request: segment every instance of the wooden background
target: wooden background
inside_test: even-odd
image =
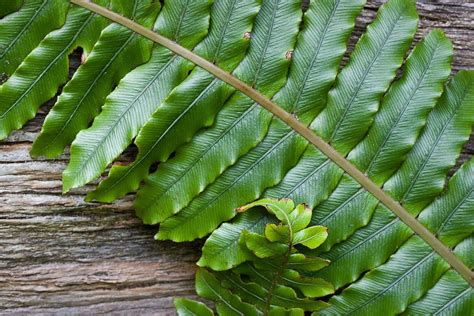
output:
[[[57,160],[32,160],[29,155],[32,140],[37,136],[46,113],[51,106],[50,102],[43,106],[39,115],[20,131],[16,132],[0,144],[0,314],[49,313],[108,313],[127,314],[131,313],[173,315],[172,299],[176,296],[193,295],[195,263],[199,255],[200,243],[176,244],[169,242],[157,242],[152,239],[156,228],[143,226],[133,213],[131,196],[110,205],[86,203],[82,199],[90,186],[66,195],[61,195],[61,173],[67,162],[67,154]],[[453,69],[474,69],[474,2],[458,0],[417,0],[421,20],[417,39],[435,27],[442,28],[454,43],[455,53]],[[381,1],[369,1],[357,22],[356,29],[350,43],[351,50],[356,39],[372,19]],[[474,137],[463,150],[462,161],[474,153]],[[72,58],[72,69],[77,68],[77,58]],[[130,151],[121,158],[126,161],[132,153]]]

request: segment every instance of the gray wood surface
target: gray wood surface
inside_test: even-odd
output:
[[[32,140],[37,136],[44,117],[53,102],[49,102],[43,106],[39,115],[20,131],[16,132],[0,144],[0,314],[50,313],[69,314],[81,314],[96,313],[173,315],[172,297],[193,295],[195,263],[199,255],[200,243],[175,244],[168,242],[157,242],[153,240],[155,228],[142,225],[132,212],[132,195],[113,204],[84,203],[83,198],[91,186],[76,190],[67,195],[61,195],[61,173],[67,164],[68,154],[56,160],[32,160],[29,155]],[[421,19],[417,39],[435,27],[442,28],[454,43],[455,51],[453,70],[474,69],[474,5],[471,1],[449,0],[418,0],[418,6]],[[350,43],[350,49],[365,26],[373,17],[381,1],[368,1]],[[460,160],[465,160],[474,153],[474,140],[472,136]],[[129,160],[133,150],[123,155],[123,161]],[[76,68],[77,59],[72,60],[72,69]]]

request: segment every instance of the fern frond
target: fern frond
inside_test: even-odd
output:
[[[241,309],[248,314],[298,314],[328,306],[310,298],[327,295],[332,305],[321,313],[402,313],[433,312],[435,305],[440,314],[468,310],[472,300],[472,234],[472,162],[467,163],[451,180],[446,192],[442,194],[448,172],[454,165],[474,123],[474,72],[461,70],[446,86],[453,47],[441,30],[432,30],[413,50],[404,63],[418,20],[414,0],[389,0],[382,6],[351,54],[347,65],[339,71],[339,65],[364,0],[314,0],[302,11],[301,1],[219,0],[162,0],[100,0],[96,4],[80,0],[70,0],[122,24],[116,25],[84,9],[68,5],[67,1],[23,0],[0,5],[0,36],[0,62],[0,71],[6,81],[0,86],[0,139],[22,125],[67,81],[69,53],[78,46],[85,50],[84,63],[65,86],[34,145],[32,155],[59,156],[72,141],[71,162],[64,174],[64,191],[86,183],[98,177],[132,141],[138,146],[138,157],[128,166],[113,165],[108,176],[88,198],[107,202],[138,189],[142,180],[147,179],[135,202],[138,215],[148,224],[162,223],[156,238],[185,241],[212,233],[204,245],[198,277],[198,292],[216,301],[218,312],[226,314]],[[308,207],[296,207],[284,199],[279,206],[295,212],[281,213],[266,199],[266,206],[283,224],[259,208],[240,213],[238,207],[263,196],[308,202]],[[175,302],[182,313],[212,313],[204,306],[189,300]],[[149,176],[150,166],[159,161],[157,171]],[[102,8],[109,5],[119,15]],[[338,294],[322,278],[334,284]],[[465,261],[459,261],[450,248]]]

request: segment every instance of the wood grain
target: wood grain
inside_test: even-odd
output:
[[[112,204],[84,203],[83,198],[92,185],[74,191],[67,195],[61,195],[61,174],[67,162],[68,153],[55,160],[32,160],[29,155],[32,140],[37,136],[44,117],[55,100],[52,100],[43,106],[37,117],[0,144],[0,314],[27,314],[31,313],[62,314],[83,314],[94,313],[174,315],[172,297],[194,295],[193,277],[201,243],[174,244],[169,242],[157,242],[152,239],[156,228],[143,225],[133,214],[132,195]],[[435,27],[442,28],[453,42],[456,50],[452,69],[474,69],[474,24],[474,5],[470,1],[448,0],[430,1],[417,1],[420,17],[420,27],[416,39]],[[383,1],[369,1],[357,22],[357,27],[349,43],[350,50],[368,22],[375,16],[376,9]],[[474,136],[463,150],[459,163],[474,154]],[[134,149],[130,149],[120,158],[128,162],[134,154]],[[78,58],[73,56],[71,70],[77,68]]]

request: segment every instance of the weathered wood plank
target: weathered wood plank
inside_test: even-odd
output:
[[[142,225],[133,214],[131,196],[112,204],[85,203],[82,199],[91,186],[76,190],[67,195],[61,195],[61,173],[67,162],[67,154],[56,160],[32,160],[28,153],[32,141],[37,135],[45,115],[53,102],[48,102],[42,109],[40,114],[25,127],[0,144],[0,314],[50,313],[106,313],[127,314],[131,313],[173,315],[172,297],[193,295],[193,284],[194,264],[199,255],[200,243],[180,244],[153,241],[155,228]],[[449,0],[417,1],[421,19],[417,39],[436,26],[442,28],[453,41],[455,46],[454,69],[474,69],[474,25],[474,5],[469,1]],[[356,30],[350,42],[350,49],[375,13],[382,0],[369,1],[357,22]],[[474,154],[474,141],[472,136],[471,141],[466,145],[461,160],[465,160]],[[134,150],[130,150],[121,159],[128,161]]]

